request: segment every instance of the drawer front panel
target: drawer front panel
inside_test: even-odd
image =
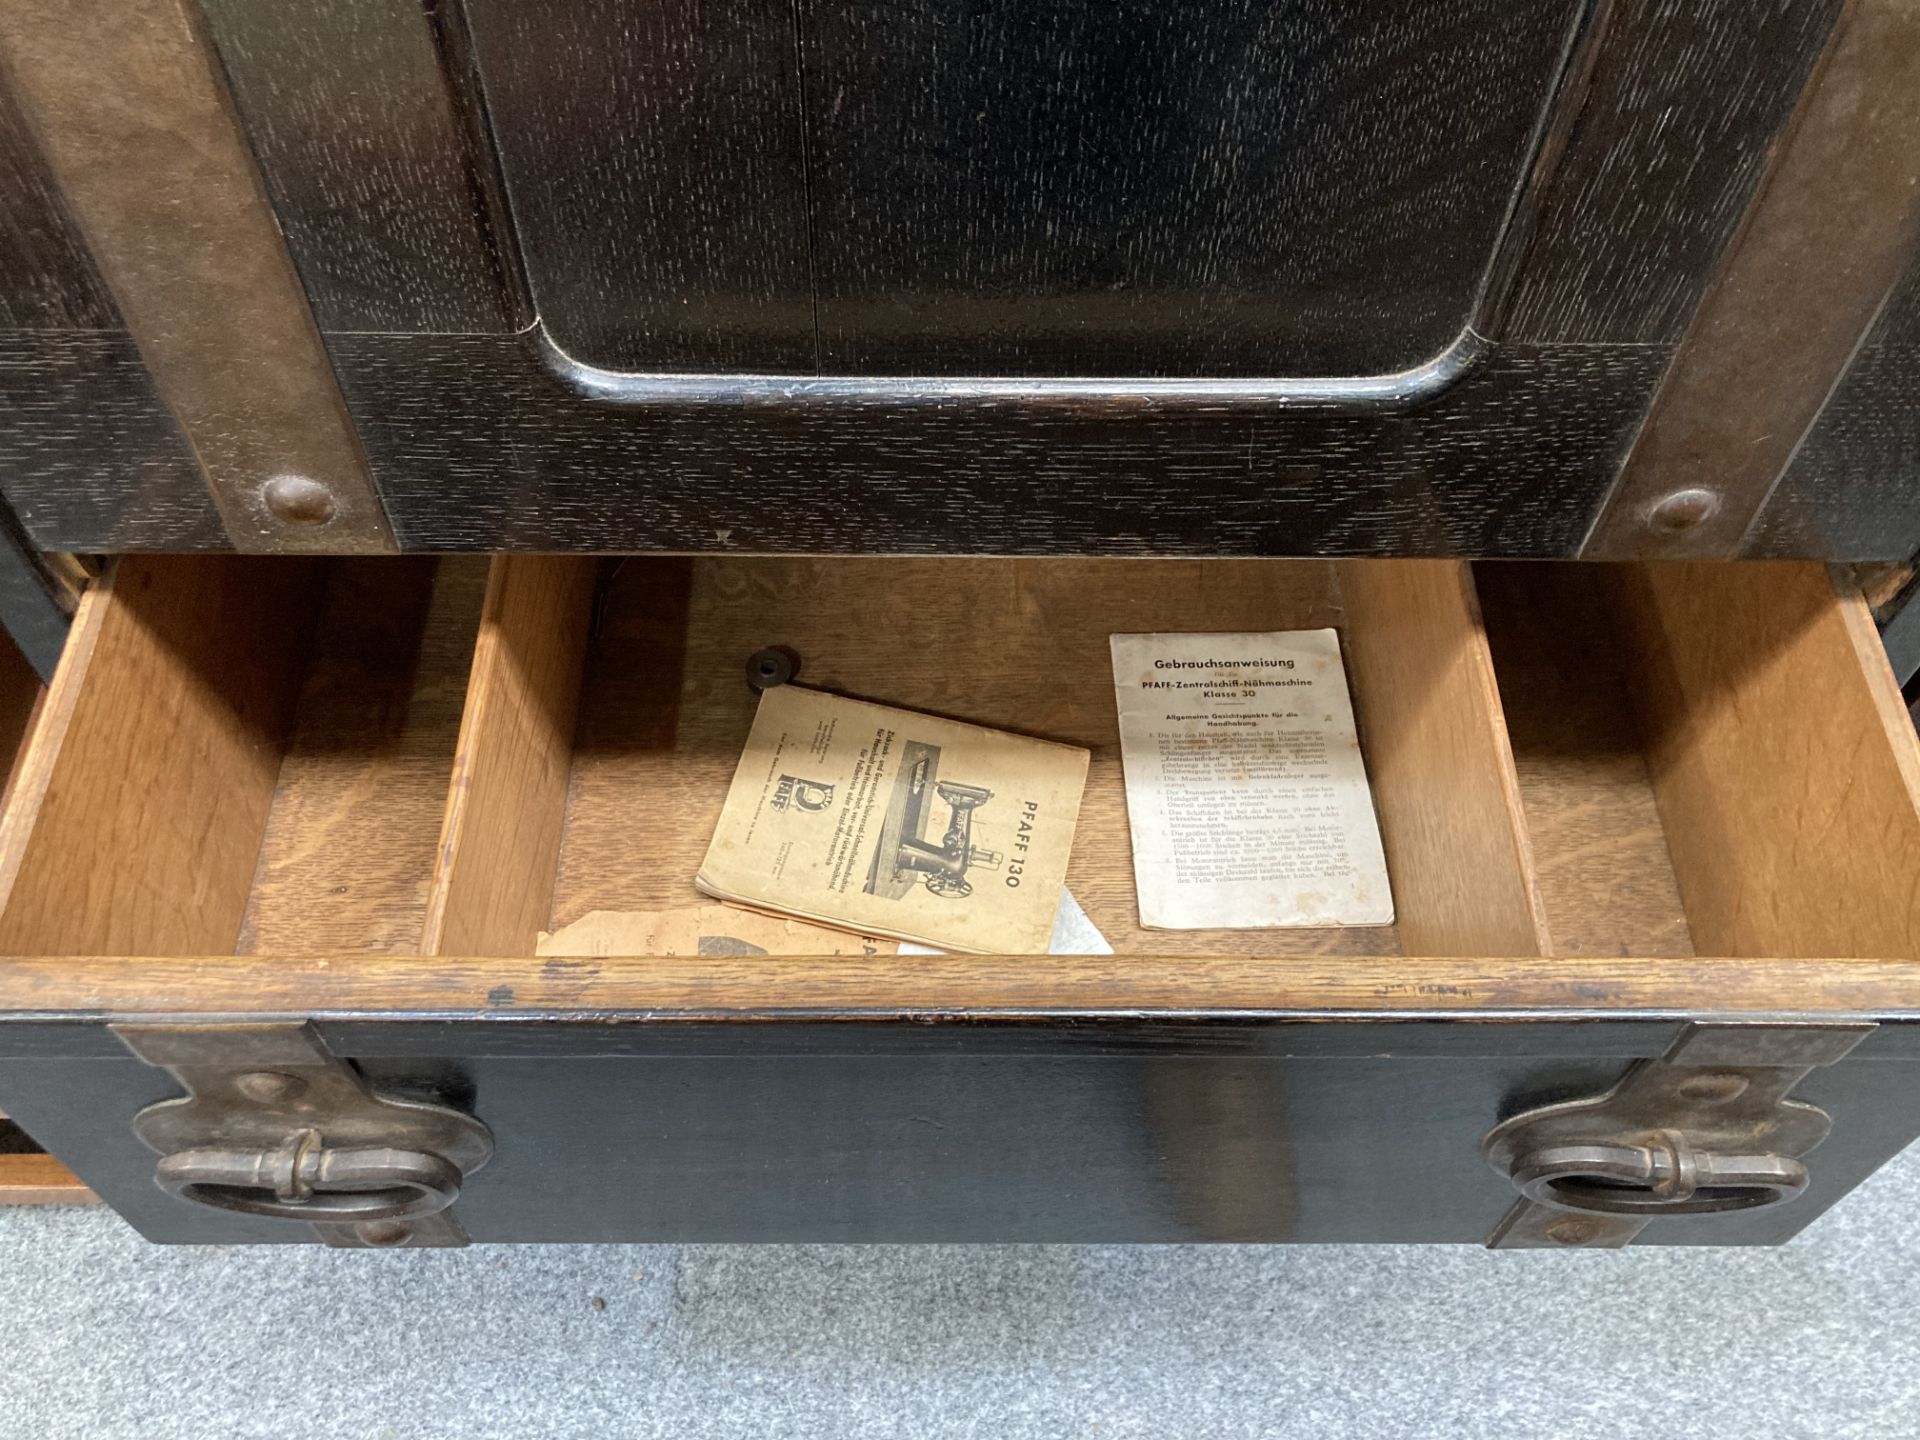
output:
[[[1513,1201],[1513,1189],[1479,1152],[1485,1131],[1516,1111],[1608,1088],[1636,1058],[1658,1053],[1680,1028],[1668,1020],[1597,1024],[1353,1023],[1222,1027],[1169,1039],[1129,1026],[1095,1042],[1083,1034],[919,1027],[913,1042],[760,1030],[663,1036],[639,1024],[610,1037],[578,1025],[541,1027],[500,1040],[498,1022],[322,1026],[338,1052],[356,1043],[380,1049],[359,1067],[380,1094],[468,1106],[491,1130],[497,1151],[462,1190],[455,1211],[473,1241],[911,1241],[1485,1243]],[[164,1194],[154,1183],[155,1155],[133,1136],[133,1115],[180,1092],[169,1074],[135,1060],[98,1028],[69,1035],[86,1056],[18,1055],[0,1062],[0,1095],[149,1239],[191,1243],[312,1242],[310,1226],[207,1209]],[[1656,1221],[1641,1243],[1768,1244],[1789,1238],[1920,1132],[1920,1067],[1904,1034],[1890,1034],[1807,1079],[1796,1094],[1834,1116],[1833,1136],[1808,1157],[1808,1192],[1774,1209]]]

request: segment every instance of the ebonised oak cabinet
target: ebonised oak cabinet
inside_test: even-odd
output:
[[[107,556],[54,643],[0,652],[0,741],[13,755],[0,834],[0,1201],[99,1196],[154,1240],[405,1246],[504,1240],[1181,1240],[1765,1244],[1787,1239],[1920,1131],[1920,747],[1845,560],[1905,562],[1919,549],[1920,11],[1901,0],[1432,0],[1428,3],[820,0],[26,1],[0,8],[0,530],[29,572],[50,551]],[[775,642],[805,653],[810,683],[1088,746],[1095,758],[1069,885],[1117,950],[1112,957],[537,957],[534,937],[587,911],[682,904],[751,715],[742,659]],[[1148,933],[1136,925],[1107,658],[1108,632],[1326,627],[1340,629],[1399,914],[1380,930]]]
[[[1920,749],[1863,605],[1817,564],[1473,565],[1447,560],[1018,560],[128,557],[84,599],[66,655],[25,736],[0,825],[0,1056],[0,1106],[153,1239],[437,1243],[476,1240],[1213,1240],[1756,1243],[1785,1239],[1920,1132]],[[741,661],[771,639],[799,647],[817,684],[1090,746],[1094,757],[1068,885],[1119,952],[1112,957],[534,957],[536,935],[590,911],[684,905],[754,708]],[[1399,916],[1385,929],[1144,932],[1136,920],[1105,636],[1112,630],[1340,627]],[[948,603],[1000,615],[998,630],[947,627]],[[1510,1218],[1519,1182],[1546,1198]],[[1626,1085],[1598,1114],[1568,1111]]]

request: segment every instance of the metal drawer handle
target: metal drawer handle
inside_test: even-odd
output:
[[[437,1154],[387,1147],[327,1147],[316,1129],[296,1131],[283,1145],[272,1150],[193,1149],[162,1157],[156,1168],[156,1183],[172,1195],[217,1209],[321,1224],[422,1218],[448,1208],[458,1198],[463,1178],[461,1168]]]
[[[1513,1182],[1526,1199],[1563,1210],[1630,1216],[1707,1214],[1752,1209],[1793,1199],[1808,1185],[1808,1171],[1798,1161],[1775,1154],[1728,1155],[1699,1151],[1677,1130],[1662,1130],[1649,1137],[1646,1144],[1578,1143],[1538,1146],[1515,1156],[1510,1173]]]

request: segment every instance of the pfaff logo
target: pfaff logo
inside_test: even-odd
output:
[[[805,811],[817,812],[826,809],[833,797],[834,786],[783,774],[779,778],[771,804],[775,809],[784,811],[793,808]]]

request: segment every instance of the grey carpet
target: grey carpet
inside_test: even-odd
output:
[[[1199,1247],[572,1247],[393,1253],[147,1247],[110,1213],[0,1211],[0,1434],[9,1437],[354,1437],[359,1440],[524,1436],[976,1437],[1537,1436],[1913,1436],[1920,1430],[1920,1152],[1916,1147],[1785,1249],[1493,1255],[1470,1249]]]

